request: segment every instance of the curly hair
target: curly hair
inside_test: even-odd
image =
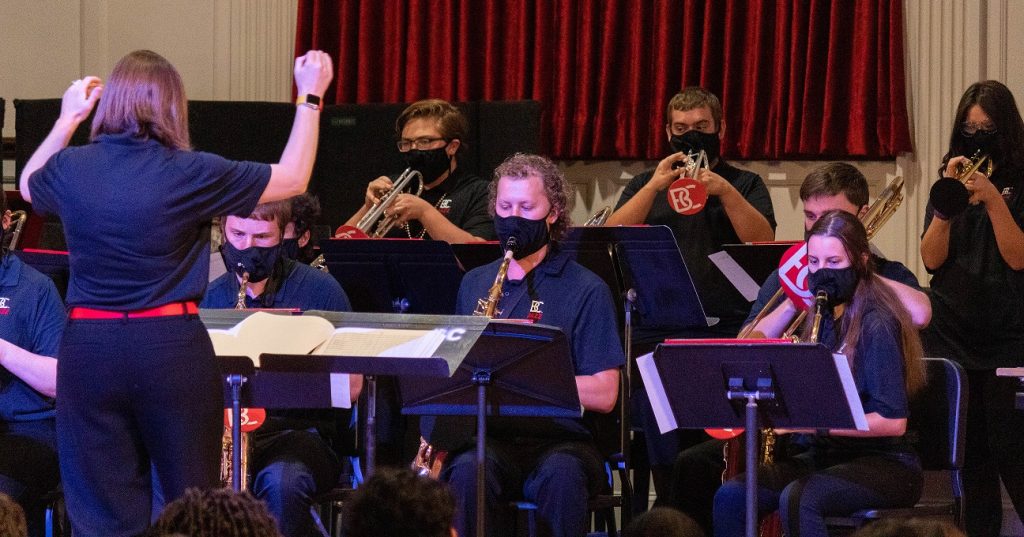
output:
[[[408,469],[379,468],[371,478],[358,488],[346,506],[345,523],[345,535],[352,537],[449,537],[453,525],[455,505],[454,499],[445,484],[419,475]]]
[[[26,517],[22,507],[10,497],[0,492],[0,535],[14,537],[23,537],[27,535]]]
[[[546,197],[551,205],[552,210],[557,213],[557,218],[550,228],[550,237],[553,242],[559,241],[571,225],[571,213],[575,200],[571,186],[553,161],[545,157],[531,154],[516,153],[504,161],[495,169],[489,189],[489,213],[494,217],[498,181],[502,178],[523,179],[533,176],[540,178],[543,184]]]
[[[149,533],[150,537],[165,536],[173,534],[182,534],[192,537],[282,537],[274,519],[264,504],[246,492],[238,493],[228,489],[205,489],[189,488],[182,497],[168,504],[154,524]]]

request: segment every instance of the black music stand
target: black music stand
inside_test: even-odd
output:
[[[504,252],[497,241],[478,241],[480,242],[460,243],[454,243],[450,245],[463,270],[467,272],[472,269],[484,265],[502,258]]]
[[[447,416],[476,416],[476,535],[485,535],[485,510],[484,477],[487,427],[486,416],[503,417],[581,418],[583,410],[579,401],[574,369],[566,336],[560,329],[550,326],[498,321],[491,321],[451,378],[433,383],[418,382],[414,379],[400,377],[399,382],[404,414]]]
[[[773,272],[779,268],[779,263],[786,251],[797,242],[778,242],[727,244],[723,245],[721,251],[709,256],[715,264],[744,297],[752,301],[756,300],[759,289]],[[725,261],[730,261],[745,274],[739,274],[739,278],[748,277],[754,289],[748,293],[734,280],[735,276],[726,271],[723,267],[722,260],[717,256],[729,256]]]
[[[443,330],[443,339],[432,358],[397,357],[260,354],[260,366],[257,370],[249,358],[221,357],[220,362],[227,384],[226,403],[230,402],[233,409],[233,438],[240,429],[240,407],[291,408],[318,408],[347,407],[349,401],[339,401],[332,387],[332,373],[363,374],[366,382],[368,399],[366,433],[366,475],[372,475],[375,464],[375,432],[376,376],[448,378],[455,371],[487,325],[486,318],[463,316],[369,314],[308,311],[303,314],[324,317],[336,327]],[[202,310],[202,318],[208,328],[225,328],[233,326],[253,312],[246,310]],[[235,450],[239,447],[236,437]]]
[[[868,429],[851,371],[845,357],[835,356],[821,344],[745,343],[737,339],[735,342],[667,344],[659,345],[653,354],[638,359],[638,365],[662,433],[678,428],[728,428],[745,427],[747,431],[757,431],[762,423],[772,427],[787,428]],[[757,471],[758,439],[751,433],[746,441],[746,536],[756,536],[757,520]]]
[[[454,314],[459,285],[463,274],[450,245],[445,241],[398,239],[330,239],[319,244],[329,271],[341,284],[355,311],[385,313]]]

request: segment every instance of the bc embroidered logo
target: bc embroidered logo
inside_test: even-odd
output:
[[[531,303],[530,310],[527,317],[530,321],[535,322],[540,321],[543,315],[543,310],[542,312],[541,307],[545,302],[537,300],[532,300]]]
[[[9,301],[10,301],[9,297],[0,297],[0,315],[5,315],[9,314],[10,310]]]
[[[1013,187],[1011,186],[1007,186],[1002,190],[1001,195],[1004,199],[1005,200],[1009,201],[1011,198],[1013,194]]]
[[[446,198],[441,200],[437,208],[441,214],[446,215],[450,212],[452,200]]]

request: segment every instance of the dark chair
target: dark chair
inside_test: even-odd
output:
[[[956,526],[963,530],[963,514],[964,504],[961,472],[964,460],[965,425],[968,395],[967,380],[963,368],[955,362],[942,358],[925,358],[928,383],[911,403],[908,430],[925,472],[946,472],[950,473],[951,495],[950,501],[920,503],[910,508],[861,510],[847,517],[830,517],[825,522],[832,528],[856,528],[882,518],[892,518],[921,517],[951,519]]]
[[[62,487],[59,485],[55,489],[46,494],[42,499],[45,505],[45,537],[68,537],[72,536],[70,523],[67,512],[62,491]]]

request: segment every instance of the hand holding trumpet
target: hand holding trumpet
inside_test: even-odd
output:
[[[974,205],[981,203],[988,204],[995,200],[1001,200],[1002,198],[998,190],[986,175],[979,170],[977,170],[964,180],[964,185],[970,195],[969,204]],[[972,165],[971,159],[965,156],[957,156],[950,159],[947,163],[945,171],[945,177],[958,177],[959,171]]]

